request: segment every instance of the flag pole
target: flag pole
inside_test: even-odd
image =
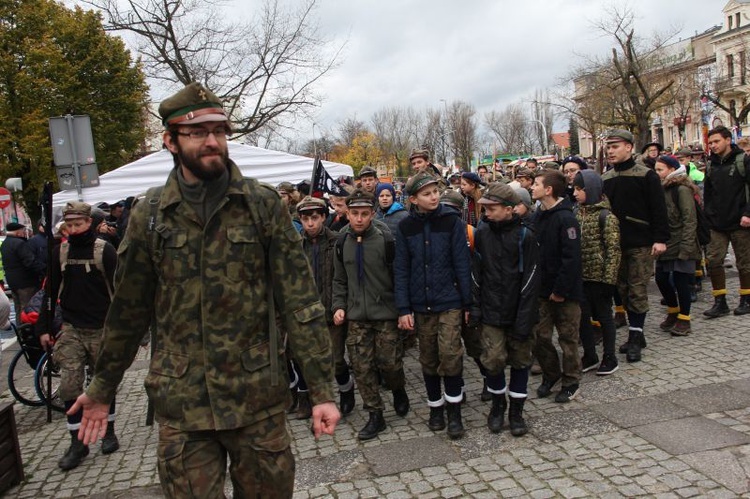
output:
[[[314,155],[314,160],[310,183],[310,196],[313,196],[314,192],[313,189],[315,182],[316,170],[318,166],[319,158],[317,148],[317,142],[315,136],[315,124],[313,121],[312,128]]]

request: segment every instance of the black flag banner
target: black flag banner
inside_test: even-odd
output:
[[[323,193],[327,193],[331,195],[344,197],[348,195],[348,194],[328,173],[324,167],[320,158],[315,158],[312,180],[311,193],[312,196],[320,195]]]

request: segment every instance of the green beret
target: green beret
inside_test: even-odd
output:
[[[166,127],[173,125],[189,125],[207,122],[222,122],[227,120],[221,101],[209,90],[199,83],[191,83],[177,93],[166,99],[160,104],[158,112],[162,119],[162,123]]]

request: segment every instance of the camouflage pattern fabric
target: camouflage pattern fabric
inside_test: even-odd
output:
[[[580,206],[576,213],[581,229],[581,248],[582,276],[584,281],[601,282],[612,285],[616,285],[621,256],[619,221],[612,212],[608,200],[604,200],[597,204]],[[601,230],[600,215],[603,209],[610,210],[605,219],[603,235]]]
[[[415,327],[417,332],[419,348],[419,359],[424,373],[429,375],[450,376],[460,376],[463,372],[463,361],[464,349],[461,339],[461,324],[463,320],[463,312],[459,310],[451,310],[437,314],[414,313]]]
[[[293,494],[295,465],[290,445],[291,440],[285,425],[285,416],[282,412],[260,422],[235,430],[186,432],[160,424],[158,448],[158,469],[163,493],[167,499],[198,498],[223,498],[228,454],[230,472],[235,498],[291,498]]]
[[[242,176],[237,166],[229,162],[230,182],[223,202],[204,224],[191,205],[183,200],[174,168],[157,200],[149,196],[135,205],[124,240],[119,247],[115,293],[105,325],[105,337],[93,380],[87,392],[95,400],[108,404],[137,351],[141,337],[154,319],[153,354],[145,385],[159,423],[184,431],[237,429],[258,423],[284,411],[288,403],[288,378],[284,357],[285,338],[278,331],[276,339],[269,336],[267,292],[267,267],[272,270],[276,310],[309,387],[313,405],[333,400],[330,340],[325,317],[301,243],[301,237],[292,224],[287,209],[274,189]],[[150,220],[153,202],[157,220]],[[279,345],[272,359],[274,341]]]
[[[626,310],[636,313],[645,313],[649,311],[648,298],[648,286],[654,271],[654,261],[651,255],[651,246],[622,249],[622,256],[618,276],[617,289]]]
[[[328,324],[331,339],[332,351],[332,357],[334,368],[334,372],[337,377],[345,375],[349,372],[349,368],[345,358],[347,331],[347,323],[340,325]]]
[[[535,329],[536,340],[533,353],[538,360],[543,372],[543,376],[550,381],[562,377],[562,386],[567,386],[579,383],[581,376],[581,361],[578,351],[581,310],[578,302],[568,301],[558,303],[545,299],[539,299],[539,321]],[[562,353],[562,372],[560,368],[560,359],[556,349],[552,342],[553,326],[558,332],[558,340]]]
[[[487,370],[489,375],[500,375],[508,364],[515,369],[524,369],[530,367],[532,363],[532,347],[533,341],[531,335],[527,340],[521,341],[511,338],[512,330],[505,328],[483,324],[481,332],[482,350],[481,362]]]
[[[55,361],[60,366],[60,396],[63,401],[73,401],[83,392],[85,380],[85,365],[93,366],[96,361],[103,335],[103,329],[91,329],[77,328],[68,323],[63,323],[60,338],[55,342],[53,354]]]
[[[384,410],[384,404],[379,392],[378,370],[387,389],[392,390],[404,388],[405,384],[405,377],[403,367],[403,345],[396,321],[349,321],[349,327],[346,342],[356,383],[363,401],[365,410]]]
[[[724,259],[731,241],[734,252],[738,271],[743,274],[750,274],[750,229],[739,229],[734,231],[726,232],[711,230],[711,239],[706,249],[707,268],[710,276],[719,269],[723,270]]]

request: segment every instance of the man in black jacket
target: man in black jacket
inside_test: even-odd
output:
[[[33,295],[38,291],[46,270],[44,263],[35,257],[33,249],[28,243],[26,236],[26,228],[23,224],[12,222],[6,225],[6,238],[0,247],[5,275],[5,279],[13,294],[14,306],[18,314],[24,309]]]
[[[641,349],[646,346],[643,329],[648,308],[648,292],[647,287],[653,272],[654,258],[666,251],[666,243],[669,238],[669,228],[664,194],[659,177],[653,170],[642,164],[637,164],[633,158],[634,136],[628,130],[613,130],[608,133],[606,140],[607,161],[614,167],[602,175],[604,193],[610,201],[612,213],[617,217],[620,225],[622,256],[618,277],[617,288],[627,312],[629,327],[628,341],[620,347],[620,353],[626,353],[628,362],[641,361]]]
[[[703,312],[707,318],[714,318],[729,314],[729,309],[726,300],[726,279],[723,261],[730,243],[734,250],[740,283],[740,304],[734,311],[735,315],[750,314],[750,175],[748,175],[748,156],[738,147],[731,143],[731,133],[726,127],[720,126],[708,131],[708,142],[711,152],[706,170],[704,198],[705,214],[711,229],[711,240],[706,249],[707,267],[711,280],[715,302],[712,308]]]

